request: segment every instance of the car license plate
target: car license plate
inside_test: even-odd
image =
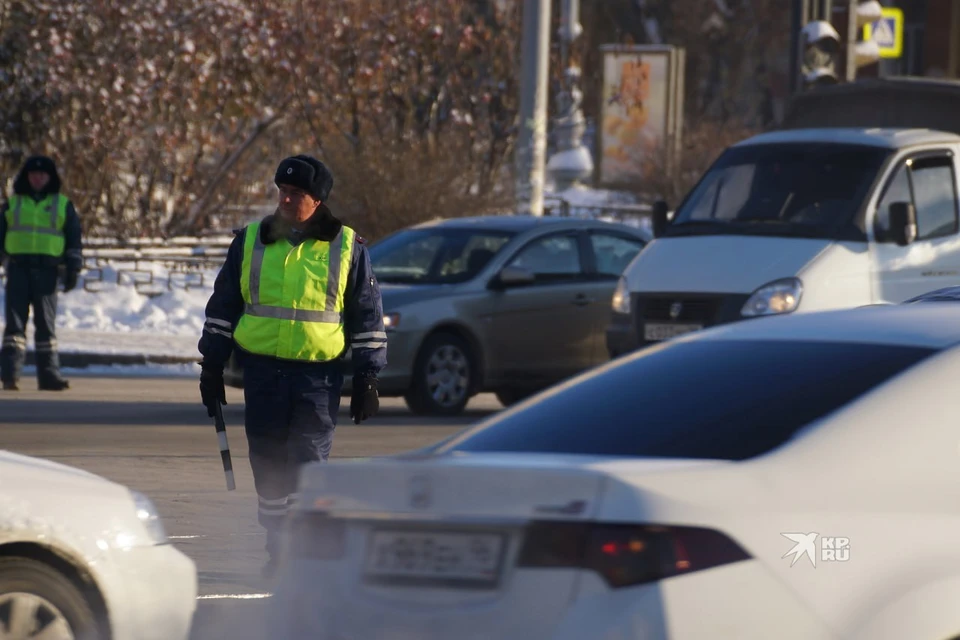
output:
[[[501,533],[478,532],[422,531],[378,530],[373,533],[365,562],[365,575],[368,580],[379,582],[417,584],[431,583],[435,584],[471,586],[495,586],[499,579],[506,537]]]
[[[644,325],[644,339],[648,341],[654,341],[667,340],[684,334],[702,329],[704,325],[698,324],[680,324],[648,323]]]

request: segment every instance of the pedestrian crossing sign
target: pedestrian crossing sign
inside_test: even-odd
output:
[[[873,40],[878,46],[881,58],[898,58],[902,56],[904,27],[903,10],[893,7],[882,7],[880,21],[864,25],[863,40]]]

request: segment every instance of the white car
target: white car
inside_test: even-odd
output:
[[[693,333],[634,353],[549,390],[429,448],[397,457],[341,461],[305,466],[272,608],[273,640],[516,639],[520,640],[785,639],[943,640],[960,637],[960,473],[960,308],[952,305],[900,305],[763,318]]]
[[[11,640],[182,640],[188,639],[197,598],[197,574],[195,564],[170,544],[154,506],[146,496],[82,470],[41,459],[0,451],[0,639]]]

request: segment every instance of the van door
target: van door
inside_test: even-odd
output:
[[[960,207],[958,201],[956,154],[949,150],[921,152],[907,157],[894,168],[880,198],[873,220],[874,241],[871,245],[874,285],[874,303],[899,303],[913,296],[942,287],[960,284]],[[909,245],[900,247],[889,236],[889,208],[893,202],[912,202],[916,210],[917,222],[917,238]]]

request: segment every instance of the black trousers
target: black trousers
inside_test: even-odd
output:
[[[300,467],[308,463],[327,460],[331,451],[339,407],[343,375],[338,365],[321,363],[288,364],[255,357],[247,357],[244,363],[245,427],[258,502],[258,521],[267,531],[267,549],[273,554],[277,549],[279,532],[297,491]]]
[[[26,357],[26,323],[32,306],[35,331],[35,348],[38,380],[60,379],[60,368],[55,331],[57,304],[58,267],[52,266],[37,266],[20,264],[12,260],[7,264],[7,278],[5,294],[5,325],[0,357],[0,379],[6,382],[15,382],[20,378]]]

